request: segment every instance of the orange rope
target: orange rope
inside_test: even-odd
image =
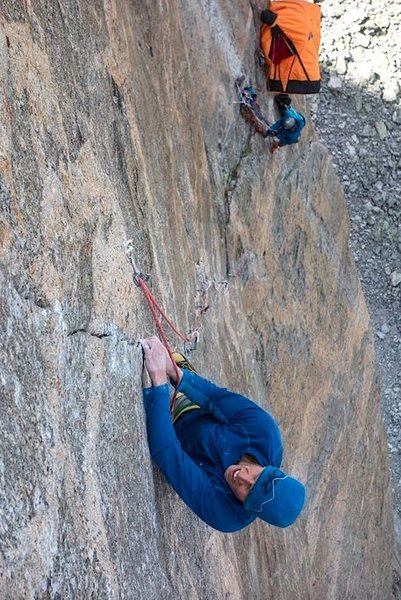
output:
[[[170,403],[170,409],[172,409],[177,395],[177,391],[179,376],[179,372],[178,367],[173,358],[170,343],[161,323],[160,317],[165,320],[168,325],[179,338],[185,342],[190,342],[191,338],[182,334],[166,314],[161,306],[156,300],[143,278],[138,275],[134,275],[134,280],[142,290],[147,301],[157,329],[163,344],[167,351],[174,367],[177,382],[176,383],[174,393]]]

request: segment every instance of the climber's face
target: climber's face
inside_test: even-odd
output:
[[[235,496],[242,502],[244,502],[251,488],[254,484],[264,468],[245,459],[241,459],[237,464],[232,465],[227,468],[224,474],[225,479]]]

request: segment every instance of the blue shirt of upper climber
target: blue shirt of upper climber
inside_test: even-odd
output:
[[[281,467],[283,453],[282,438],[274,418],[267,412],[245,397],[219,387],[194,373],[183,370],[183,377],[178,389],[202,408],[182,415],[173,426],[169,405],[169,384],[144,389],[144,396],[148,438],[151,455],[174,489],[189,507],[207,524],[221,532],[232,532],[240,530],[256,519],[255,515],[245,510],[241,502],[235,497],[224,478],[224,473],[227,467],[238,462],[244,454],[252,454],[261,466]]]
[[[269,130],[277,137],[282,145],[289,145],[297,142],[306,123],[305,118],[293,108],[290,106],[286,106],[283,110],[281,118],[270,126]],[[296,124],[292,130],[286,130],[283,126],[284,121],[290,117],[294,117]]]

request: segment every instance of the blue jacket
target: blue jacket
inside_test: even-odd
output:
[[[297,142],[305,125],[305,118],[293,108],[289,106],[284,108],[281,118],[270,126],[269,131],[274,133],[274,135],[278,138],[282,145],[289,145]],[[296,123],[294,130],[287,130],[283,128],[283,123],[286,118],[292,117],[295,119]]]
[[[171,485],[187,505],[207,524],[221,532],[235,532],[249,525],[256,517],[246,510],[230,489],[223,475],[227,467],[238,462],[244,454],[252,454],[261,465],[279,467],[282,461],[283,449],[280,431],[273,417],[250,400],[240,395],[219,387],[194,373],[184,370],[183,377],[178,389],[202,408],[182,415],[173,426],[169,408],[169,384],[144,389],[144,393],[148,438],[151,455]]]

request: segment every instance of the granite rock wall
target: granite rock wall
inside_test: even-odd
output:
[[[328,154],[308,124],[301,143],[270,156],[265,141],[254,136],[239,116],[232,81],[243,71],[263,86],[263,74],[253,60],[258,26],[250,7],[219,0],[176,2],[51,0],[35,2],[3,0],[0,15],[1,380],[0,433],[0,590],[3,599],[254,599],[391,598],[392,529],[386,442],[380,414],[379,387],[368,316],[357,273],[347,248],[348,218],[343,195]],[[193,327],[199,308],[207,304],[200,345],[191,357],[204,375],[251,397],[274,413],[284,433],[286,469],[307,483],[309,498],[304,515],[294,527],[281,532],[259,522],[238,534],[224,535],[210,529],[186,508],[149,460],[142,402],[142,356],[137,340],[156,331],[143,297],[133,283],[123,243],[131,238],[137,264],[151,276],[151,289],[183,332]],[[273,119],[272,99],[262,96],[263,109]],[[307,115],[307,106],[298,98],[294,104]]]

